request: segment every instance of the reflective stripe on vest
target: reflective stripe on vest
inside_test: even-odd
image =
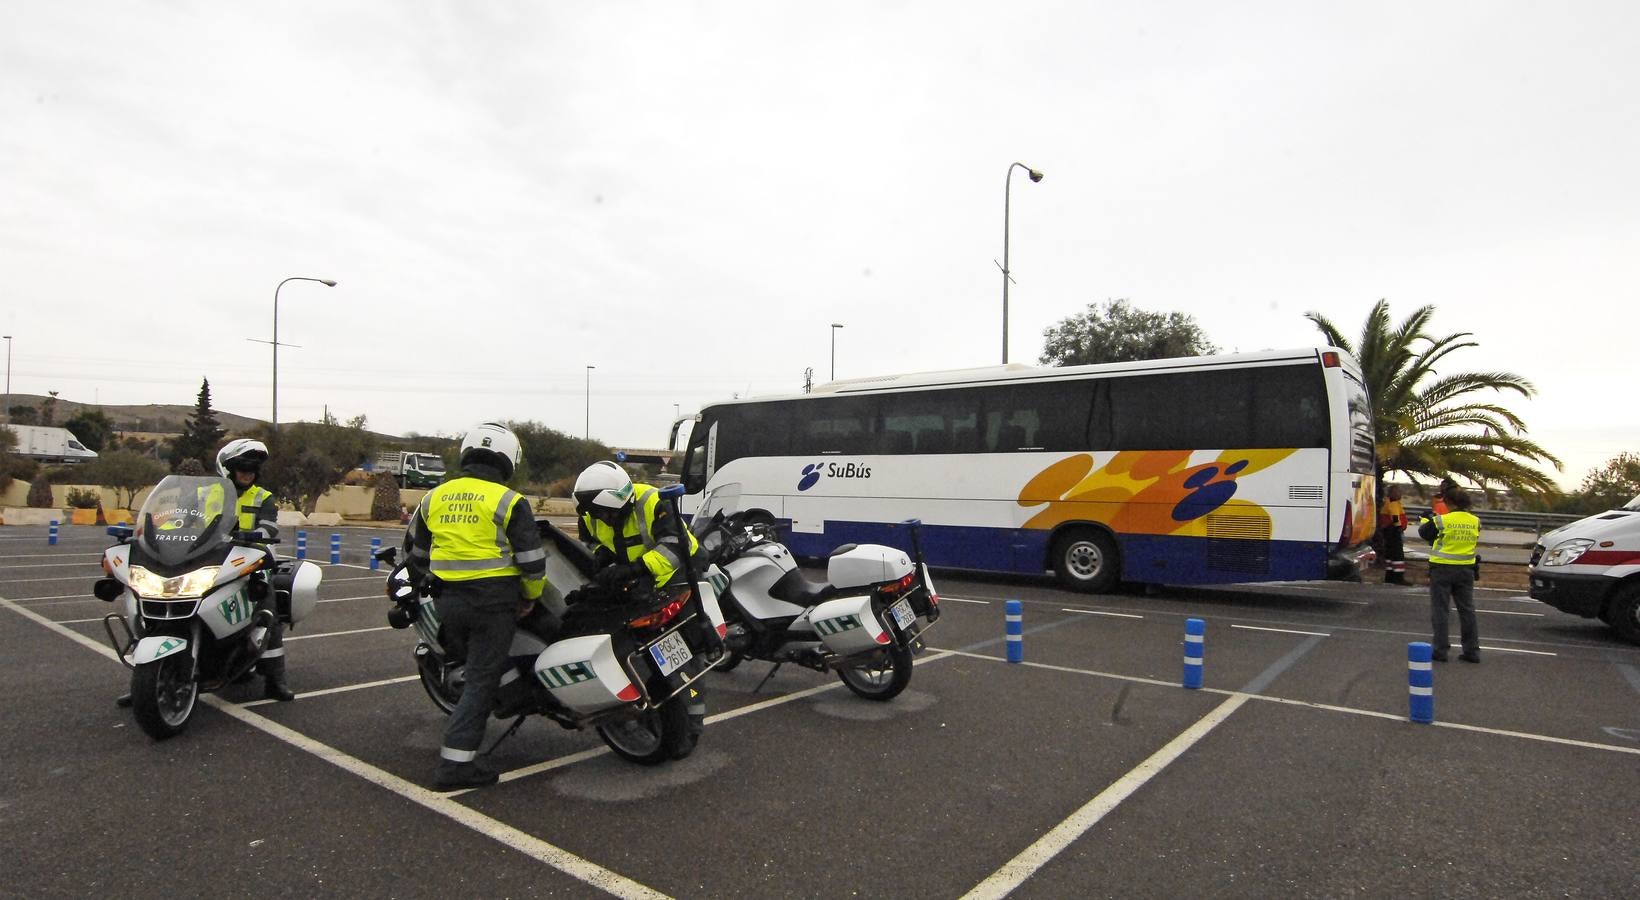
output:
[[[514,563],[506,528],[518,494],[502,485],[472,477],[461,477],[440,485],[425,496],[422,505],[422,517],[432,538],[428,568],[443,581],[458,581],[519,575],[520,571]]]
[[[1469,566],[1475,563],[1480,531],[1479,519],[1472,514],[1461,510],[1443,514],[1433,518],[1438,533],[1430,552],[1430,564]]]
[[[238,530],[248,532],[255,530],[258,526],[257,517],[261,506],[266,499],[272,496],[271,492],[258,485],[253,485],[238,496]]]

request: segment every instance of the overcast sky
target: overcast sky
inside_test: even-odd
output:
[[[1632,402],[1640,265],[1640,3],[1035,3],[1031,2],[165,3],[24,1],[8,4],[0,45],[0,325],[15,338],[11,390],[100,403],[190,403],[204,375],[221,410],[269,416],[270,347],[272,290],[288,274],[337,279],[337,288],[293,281],[280,296],[280,394],[281,421],[363,413],[383,432],[455,432],[486,418],[535,419],[575,435],[583,431],[591,364],[591,433],[615,445],[658,446],[674,413],[735,395],[796,392],[808,366],[827,381],[834,321],[837,377],[998,364],[1000,356],[1004,175],[1016,159],[1047,173],[1042,183],[1013,179],[1010,361],[1035,363],[1045,327],[1108,298],[1193,315],[1221,348],[1243,351],[1316,344],[1305,310],[1320,310],[1353,335],[1373,302],[1387,297],[1397,317],[1433,303],[1437,332],[1471,331],[1482,346],[1450,357],[1451,370],[1515,370],[1539,386],[1535,400],[1514,403],[1536,439],[1566,462],[1566,486],[1616,452],[1640,450],[1640,408]]]

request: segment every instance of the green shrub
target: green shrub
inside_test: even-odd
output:
[[[44,477],[35,479],[31,484],[26,499],[28,507],[39,509],[48,509],[54,506],[53,496],[50,482]]]
[[[83,488],[74,488],[67,493],[66,500],[69,507],[80,509],[96,509],[100,504],[100,496],[96,491]]]

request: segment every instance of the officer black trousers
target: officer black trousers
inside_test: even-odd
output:
[[[271,587],[266,597],[257,607],[271,612],[274,622],[268,641],[268,649],[258,660],[255,666],[255,671],[265,678],[280,680],[284,677],[286,661],[283,640],[284,622],[279,619],[277,605]]]
[[[1444,653],[1450,646],[1448,622],[1448,605],[1453,604],[1457,606],[1463,653],[1478,656],[1479,640],[1474,598],[1474,568],[1465,566],[1431,563],[1429,570],[1433,639],[1433,650]]]
[[[465,658],[465,683],[461,697],[449,718],[440,758],[448,762],[459,763],[472,761],[483,740],[487,720],[492,710],[515,628],[514,604],[510,602],[497,603],[493,595],[462,590],[447,583],[435,601],[446,649],[452,658]]]

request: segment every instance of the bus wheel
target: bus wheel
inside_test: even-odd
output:
[[[1634,643],[1640,643],[1640,583],[1632,583],[1619,588],[1608,604],[1609,623],[1622,638]]]
[[[1101,530],[1088,528],[1066,530],[1055,542],[1053,554],[1053,568],[1059,581],[1067,587],[1081,592],[1098,593],[1107,592],[1115,585],[1121,570],[1118,548],[1112,538]]]

